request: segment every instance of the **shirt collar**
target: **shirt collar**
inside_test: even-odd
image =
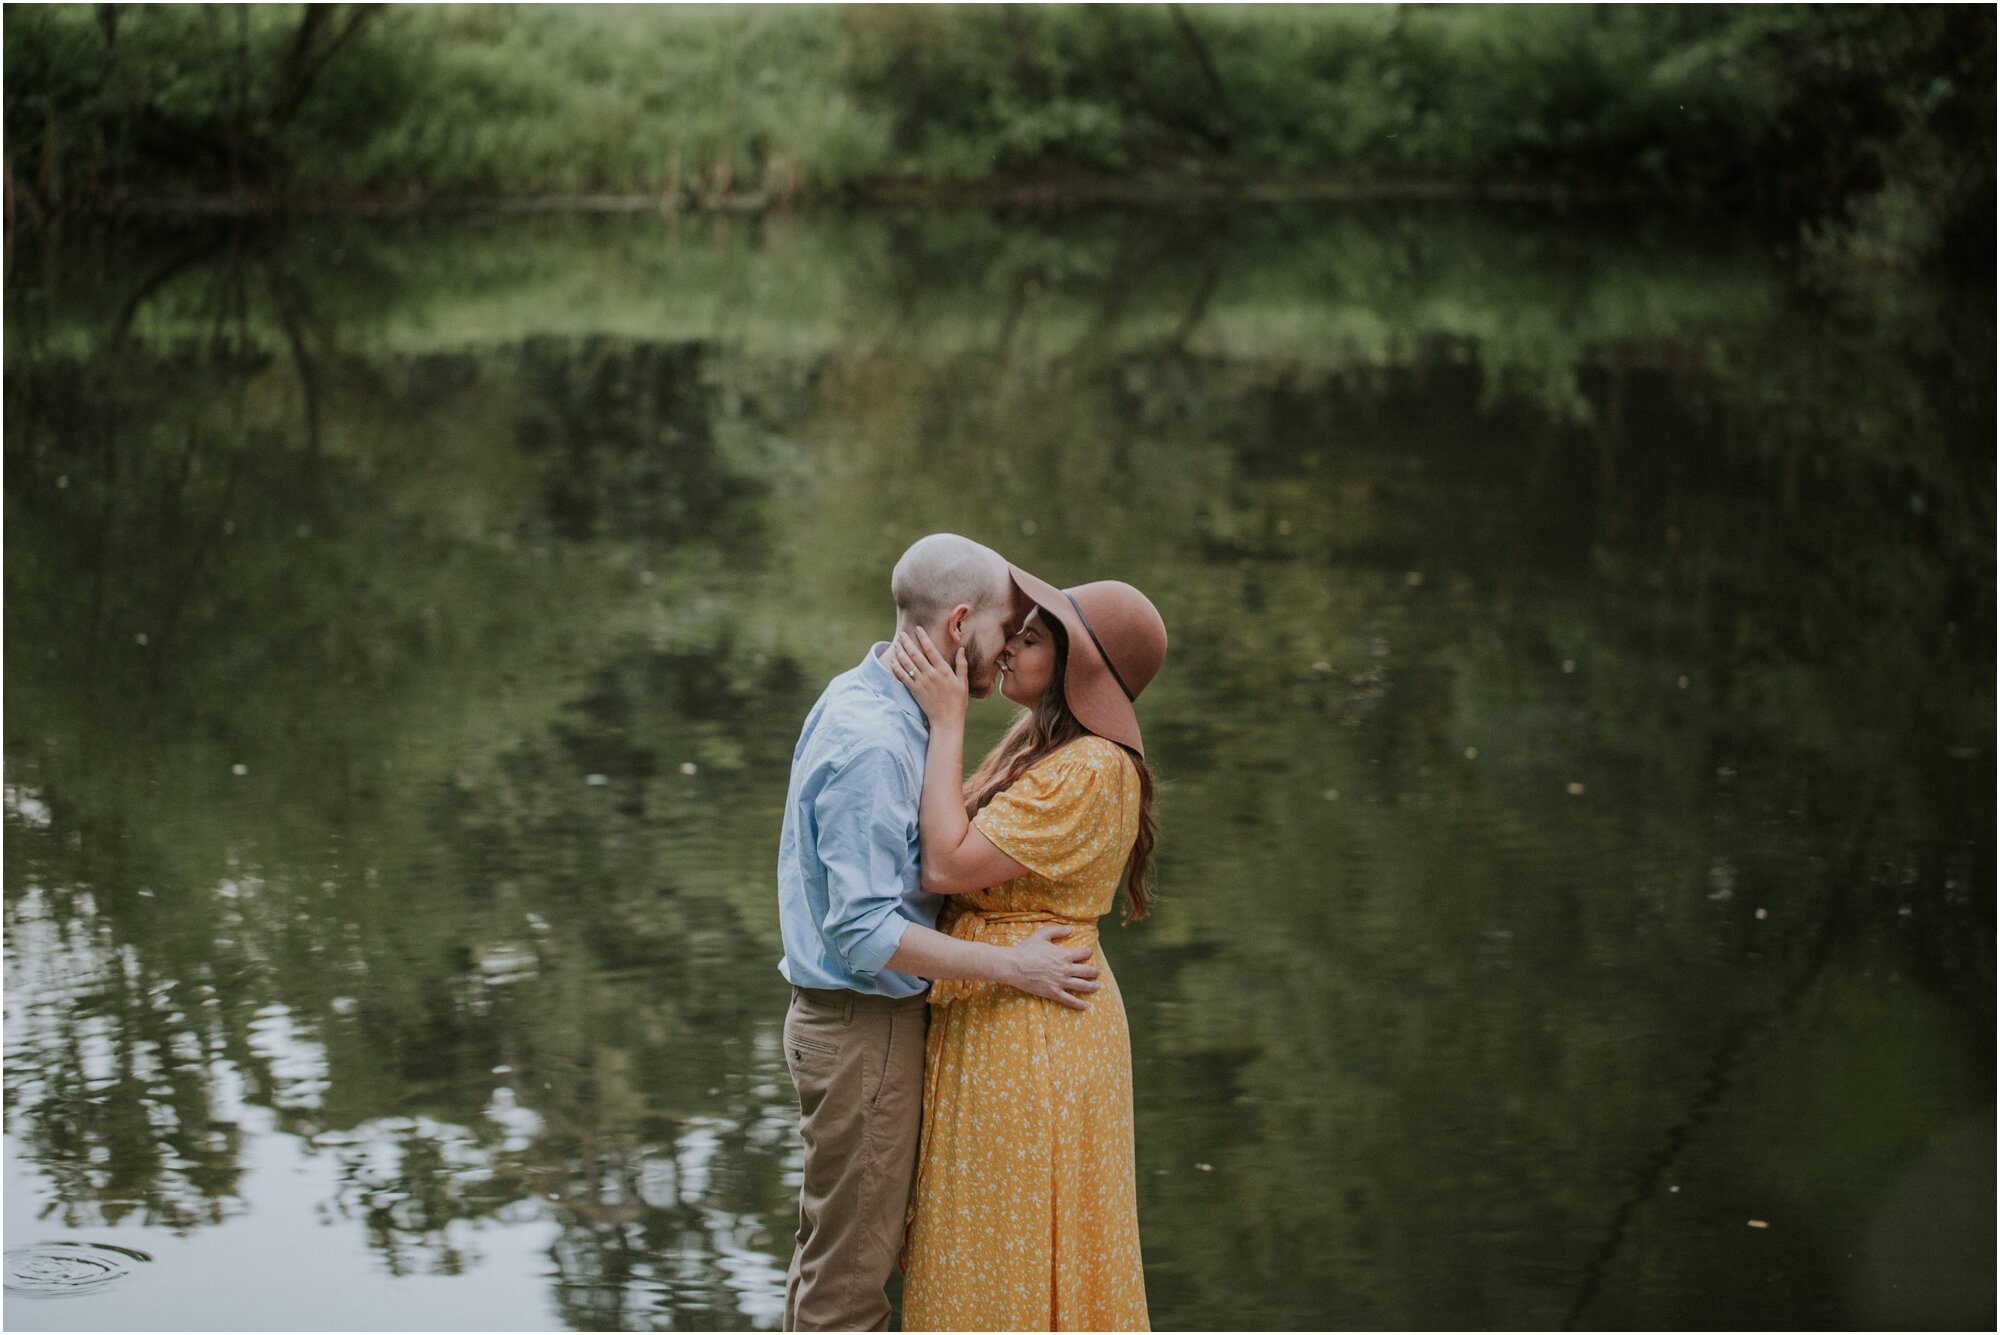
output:
[[[890,646],[889,641],[877,641],[870,649],[861,666],[862,679],[870,688],[916,720],[928,730],[928,718],[907,686],[895,678],[880,657]]]

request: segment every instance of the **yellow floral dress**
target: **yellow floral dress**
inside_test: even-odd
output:
[[[910,1330],[1148,1330],[1137,1220],[1129,1031],[1118,985],[1098,945],[1097,919],[1110,910],[1139,825],[1140,782],[1124,749],[1095,735],[1072,741],[1035,765],[979,812],[974,822],[991,842],[1029,869],[1029,875],[950,900],[939,926],[957,938],[1012,945],[1048,922],[1074,925],[1060,944],[1091,947],[1101,986],[1082,1011],[989,982],[938,981],[931,990],[921,1147],[904,1248],[903,1327]]]

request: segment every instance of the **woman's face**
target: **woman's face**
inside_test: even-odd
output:
[[[1001,692],[1006,699],[1025,707],[1031,707],[1040,700],[1053,679],[1056,653],[1054,643],[1043,623],[1041,610],[1037,607],[1027,618],[1021,627],[1008,638],[998,659],[1002,671]]]

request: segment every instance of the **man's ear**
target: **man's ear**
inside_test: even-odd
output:
[[[948,615],[945,623],[947,631],[957,646],[967,643],[966,628],[972,609],[970,605],[962,603],[955,606]]]

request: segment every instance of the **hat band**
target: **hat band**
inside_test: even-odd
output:
[[[1062,590],[1063,595],[1075,610],[1083,626],[1092,642],[1096,647],[1115,681],[1129,701],[1136,701],[1136,695],[1126,684],[1077,600],[1066,590]]]

